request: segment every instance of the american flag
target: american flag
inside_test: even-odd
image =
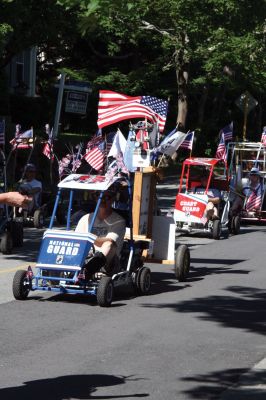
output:
[[[230,124],[221,129],[220,133],[220,137],[223,133],[224,137],[224,141],[226,142],[227,141],[231,141],[233,138],[233,122],[230,123]]]
[[[185,139],[180,146],[180,148],[187,149],[191,151],[192,151],[194,136],[194,131],[192,132],[188,132],[186,137],[185,138]]]
[[[5,143],[5,120],[1,120],[3,121],[0,121],[0,145],[3,145],[4,147]]]
[[[23,132],[21,130],[21,125],[17,124],[16,126],[15,137],[9,142],[13,147],[13,149],[11,150],[18,149],[28,149],[33,147],[33,130],[32,128]]]
[[[43,149],[43,153],[47,158],[52,159],[54,158],[53,151],[53,127],[50,132],[50,128],[48,124],[45,125],[46,133],[48,136],[48,140],[46,144],[45,144]]]
[[[115,131],[113,132],[111,132],[106,135],[106,153],[108,154],[111,149],[115,136],[117,132]]]
[[[84,154],[84,158],[95,170],[100,171],[103,167],[106,156],[105,142],[102,137],[102,135],[98,133],[87,143],[87,151],[85,155]]]
[[[227,156],[226,152],[226,148],[224,138],[223,132],[221,136],[220,143],[218,145],[215,157],[222,160],[226,161]]]
[[[98,116],[98,123],[99,129],[126,119],[135,118],[146,118],[154,123],[158,123],[159,131],[162,132],[164,128],[167,116],[168,102],[151,96],[139,96],[133,97],[106,90],[101,90],[99,93]]]
[[[246,205],[246,210],[248,211],[255,210],[259,210],[261,209],[262,197],[261,185],[259,184],[256,189],[251,189],[250,187],[250,193],[247,200]]]
[[[266,147],[266,125],[263,129],[262,135],[261,138],[261,143],[264,144],[262,145]]]

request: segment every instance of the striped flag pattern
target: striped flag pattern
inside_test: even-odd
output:
[[[103,139],[100,130],[87,144],[87,149],[84,158],[94,169],[98,171],[102,169],[104,164],[105,159],[106,157],[105,142]]]
[[[224,138],[223,132],[218,146],[217,149],[215,157],[222,160],[226,161],[227,156],[226,152],[226,148]]]
[[[136,96],[134,97],[125,95],[111,91],[105,90],[101,90],[99,93],[98,116],[98,127],[101,128],[126,119],[135,118],[146,118],[154,123],[158,123],[160,133],[164,130],[167,114],[168,106],[168,102],[151,96]]]
[[[187,149],[191,151],[192,151],[194,136],[194,131],[192,132],[188,132],[187,135],[184,140],[180,146],[180,148]]]
[[[0,145],[4,146],[5,144],[5,120],[1,120],[3,121],[0,121]]]
[[[225,143],[227,141],[232,141],[233,137],[233,122],[230,123],[230,124],[221,129],[220,134],[221,136],[223,133]]]
[[[53,151],[53,127],[50,132],[50,128],[48,124],[45,125],[46,133],[48,136],[48,140],[44,146],[43,151],[42,151],[45,156],[49,159],[54,158]]]
[[[250,189],[251,192],[247,200],[246,205],[246,210],[249,211],[256,210],[260,210],[261,208],[262,196],[261,189],[261,185],[260,185],[255,189]]]

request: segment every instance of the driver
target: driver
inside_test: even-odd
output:
[[[42,188],[42,182],[36,179],[36,174],[37,170],[35,166],[35,165],[30,163],[25,166],[25,178],[21,181],[19,183],[19,191],[23,193],[31,196],[33,200],[32,201],[27,207],[28,211],[31,211],[40,207],[40,200]]]
[[[219,190],[214,188],[209,187],[207,192],[206,193],[208,197],[208,202],[206,208],[206,214],[207,220],[212,220],[219,219],[217,206],[218,206],[221,200],[221,194]],[[201,182],[200,186],[195,189],[195,193],[200,194],[205,194],[206,189],[208,181],[208,177],[207,173],[203,173],[200,178],[200,182]]]
[[[114,258],[119,256],[122,248],[126,227],[125,219],[122,217],[112,209],[112,204],[115,200],[116,192],[110,188],[104,192],[94,224],[92,228],[91,232],[97,236],[97,237],[94,243],[96,252],[95,252],[94,256],[89,259],[85,266],[85,276],[87,280],[91,278],[93,274],[101,270],[108,274],[112,274]],[[79,221],[75,230],[77,232],[84,233],[88,232],[93,217],[93,213],[90,213],[83,216]]]

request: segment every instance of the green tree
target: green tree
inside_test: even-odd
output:
[[[131,78],[138,76],[141,82],[149,76],[153,83],[156,76],[161,76],[163,71],[171,69],[175,70],[178,103],[177,122],[185,126],[188,112],[188,89],[203,93],[199,105],[199,111],[198,122],[202,123],[205,111],[205,106],[211,87],[222,88],[247,87],[262,93],[265,89],[265,57],[266,43],[265,36],[266,28],[265,24],[266,2],[258,0],[175,0],[164,1],[160,0],[137,0],[133,1],[117,0],[59,0],[59,3],[70,9],[78,9],[79,27],[85,38],[91,41],[92,52],[93,44],[97,43],[97,37],[101,43],[106,42],[100,48],[102,55],[119,58],[131,56],[132,52],[136,55],[140,49],[141,58],[137,59],[138,65],[132,63],[132,74],[126,79],[122,70],[116,74],[116,78],[131,82],[130,90],[134,91],[138,85],[133,86]],[[114,68],[109,75],[110,80],[115,79]],[[146,55],[151,55],[150,60]],[[89,38],[93,35],[93,41]],[[158,92],[159,88],[153,90]],[[220,101],[224,99],[222,95]]]

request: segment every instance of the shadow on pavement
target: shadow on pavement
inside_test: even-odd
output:
[[[263,387],[266,383],[266,370],[256,371],[249,371],[246,369],[229,369],[227,370],[217,371],[203,375],[197,375],[193,377],[180,378],[184,381],[190,382],[194,382],[198,385],[190,389],[183,392],[189,395],[189,399],[216,400],[265,400],[265,390]]]
[[[181,380],[188,382],[193,382],[197,385],[192,388],[183,392],[190,396],[189,399],[215,400],[220,399],[221,394],[230,386],[238,382],[240,375],[248,371],[245,369],[228,369],[226,370],[212,372],[204,375],[199,375],[181,378]],[[250,400],[254,400],[251,397]]]
[[[228,295],[200,297],[177,303],[161,304],[160,305],[148,304],[144,305],[144,307],[166,308],[171,309],[179,313],[192,313],[196,316],[198,313],[198,318],[202,320],[214,322],[223,326],[223,327],[236,328],[262,335],[266,335],[266,322],[265,318],[266,300],[266,290],[248,287],[236,286],[231,286],[223,289],[234,294],[232,296]]]
[[[104,395],[105,396],[97,395],[91,395],[96,392],[98,388],[102,388],[111,387],[124,384],[128,381],[133,380],[140,380],[135,378],[121,376],[98,374],[93,375],[73,375],[25,382],[23,386],[5,388],[0,390],[0,398],[8,400],[26,399],[29,400],[54,400],[77,399],[89,399],[93,398],[102,399],[138,398],[148,397],[150,395],[146,393],[133,393],[125,395],[116,394]]]

